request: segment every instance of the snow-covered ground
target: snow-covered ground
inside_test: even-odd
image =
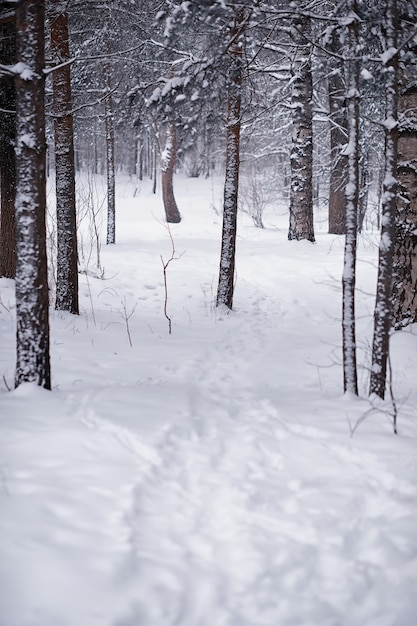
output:
[[[417,622],[417,328],[411,328],[393,337],[393,387],[399,409],[398,436],[393,436],[391,401],[372,407],[367,398],[377,234],[361,235],[357,303],[361,400],[342,396],[340,296],[343,238],[328,235],[318,219],[317,244],[287,242],[287,215],[282,206],[270,206],[264,218],[266,230],[256,229],[245,214],[239,220],[235,310],[229,315],[214,309],[222,219],[213,207],[221,207],[221,180],[177,179],[176,195],[184,221],[172,227],[177,259],[169,263],[167,312],[173,322],[170,336],[164,312],[164,291],[161,255],[166,262],[171,254],[171,242],[163,220],[160,196],[152,196],[148,182],[134,198],[134,184],[120,179],[118,193],[117,245],[101,249],[104,276],[94,268],[94,255],[88,260],[87,218],[83,221],[85,254],[80,282],[81,315],[77,317],[51,310],[52,393],[28,384],[10,392],[14,374],[14,301],[12,281],[0,280],[0,372],[3,379],[0,398],[0,626],[414,626]]]

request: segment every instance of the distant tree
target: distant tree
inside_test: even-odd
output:
[[[294,49],[294,55],[292,67],[292,91],[291,100],[292,122],[292,142],[290,159],[291,165],[291,171],[289,221],[288,240],[295,240],[305,239],[314,242],[312,177],[313,167],[312,103],[313,90],[312,85],[311,58],[311,23],[308,14],[302,11],[305,3],[299,0],[294,4],[300,12],[293,17],[291,29],[291,38]]]
[[[66,0],[49,0],[50,44],[52,63],[57,67],[52,71],[55,145],[56,206],[57,222],[57,276],[55,308],[75,314],[79,314],[78,295],[78,271],[75,180],[73,126],[70,66],[68,62],[70,58],[69,49],[69,38],[67,4]]]
[[[173,184],[173,176],[176,162],[177,152],[177,133],[175,123],[172,119],[167,123],[165,147],[161,157],[161,181],[163,202],[165,211],[166,219],[167,223],[178,223],[182,220],[175,198]]]
[[[17,58],[19,65],[19,72],[16,76],[17,114],[17,143],[16,148],[17,170],[16,219],[16,293],[17,357],[15,381],[16,386],[24,382],[34,382],[50,390],[49,326],[45,215],[46,205],[46,192],[45,159],[46,153],[44,104],[45,82],[43,71],[45,66],[44,45],[45,4],[43,0],[18,0],[16,7],[17,45]]]
[[[188,105],[188,117],[182,128],[190,127],[202,109],[203,96],[208,84],[211,88],[209,97],[218,98],[216,102],[221,109],[226,109],[226,142],[222,237],[218,286],[216,303],[231,308],[233,303],[239,171],[240,165],[240,135],[242,120],[242,88],[247,67],[245,34],[256,4],[253,0],[234,0],[226,4],[212,0],[203,4],[196,0],[171,7],[168,23],[169,38],[166,43],[166,51],[174,51],[174,55],[182,57],[181,64],[172,62],[170,66],[176,68],[176,74],[162,90],[163,95],[170,97],[169,113],[173,111],[179,99]],[[175,46],[174,36],[191,24],[198,36],[198,46],[194,46],[187,54],[180,54]],[[160,98],[161,90],[157,90],[154,96]],[[177,94],[180,86],[183,93]]]
[[[15,206],[16,184],[15,144],[16,136],[16,99],[14,75],[5,73],[0,75],[0,197],[1,201],[0,210],[0,276],[8,278],[14,278],[16,265],[15,252]],[[0,65],[11,66],[16,63],[16,28],[14,10],[11,3],[3,3],[0,9]]]
[[[107,225],[106,244],[115,244],[116,240],[116,213],[115,190],[115,142],[114,119],[114,111],[112,89],[112,81],[110,69],[107,63],[104,63],[104,70],[107,94],[104,101],[105,107],[105,122],[106,144],[106,161],[107,183]]]

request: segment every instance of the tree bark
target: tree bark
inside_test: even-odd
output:
[[[105,66],[104,71],[106,79],[106,84],[108,91],[108,95],[105,100],[105,119],[106,141],[107,180],[107,231],[106,244],[115,244],[116,239],[115,230],[116,211],[115,202],[115,155],[114,146],[115,142],[114,137],[114,119],[112,91],[111,87],[110,68]]]
[[[330,177],[329,181],[328,232],[332,234],[346,234],[346,205],[345,190],[348,178],[347,159],[342,153],[342,148],[347,142],[347,122],[345,101],[346,87],[342,72],[343,66],[339,66],[331,71],[328,80],[328,85],[330,120]],[[337,33],[333,33],[330,49],[335,52],[340,52],[335,40]]]
[[[417,85],[415,79],[417,63],[417,45],[406,52],[406,58],[402,63],[399,74],[401,86],[399,91],[398,108],[399,127],[398,132],[398,190],[397,233],[394,260],[394,286],[393,290],[394,312],[394,327],[399,329],[417,321],[417,144]],[[409,15],[408,19],[415,24],[415,16]]]
[[[347,97],[348,107],[348,142],[346,150],[348,158],[348,183],[345,190],[346,198],[346,232],[344,256],[344,265],[342,281],[342,319],[343,341],[343,365],[344,391],[358,395],[356,347],[355,293],[356,273],[357,222],[359,195],[359,92],[360,66],[357,54],[359,39],[359,27],[356,9],[356,0],[352,0],[351,5],[353,18],[348,27],[350,43],[349,48],[349,55],[352,59],[349,64],[349,76]]]
[[[16,165],[15,158],[16,123],[16,95],[14,78],[9,76],[0,76],[0,83],[0,196],[1,200],[0,211],[0,277],[14,278],[16,269],[15,230]],[[0,9],[1,20],[0,25],[0,63],[4,65],[14,65],[16,61],[16,33],[15,14],[9,9]]]
[[[238,9],[231,31],[231,38],[234,42],[229,50],[231,61],[229,77],[227,107],[226,144],[226,171],[225,175],[222,238],[218,287],[216,305],[224,305],[231,310],[233,305],[237,221],[240,153],[241,109],[243,74],[243,47],[241,39],[244,30],[245,16],[243,9]]]
[[[16,76],[17,110],[17,145],[16,149],[17,171],[16,216],[16,293],[17,359],[15,381],[16,386],[24,382],[34,382],[50,390],[49,324],[45,213],[46,209],[46,151],[44,105],[45,78],[43,74],[44,66],[44,18],[45,4],[43,0],[20,0],[17,4],[16,15],[18,52],[17,59],[22,65],[22,72]]]
[[[165,149],[162,156],[161,171],[161,182],[163,202],[165,211],[166,219],[167,223],[179,223],[182,219],[175,199],[173,187],[173,177],[177,152],[177,141],[175,123],[172,121],[168,123]],[[154,185],[156,181],[156,177],[154,177]]]
[[[291,101],[292,109],[292,142],[290,159],[291,169],[289,220],[288,239],[315,241],[313,217],[312,167],[313,153],[312,120],[312,86],[311,63],[311,46],[303,35],[310,33],[310,18],[300,14],[294,18],[291,32],[295,51]]]
[[[55,144],[56,198],[57,230],[57,279],[55,308],[75,314],[79,314],[78,293],[78,266],[74,153],[73,126],[70,66],[67,64],[52,71]],[[59,0],[50,0],[51,9],[50,23],[51,54],[54,63],[58,65],[69,60],[69,43],[68,16],[66,12],[66,4]]]
[[[374,393],[383,399],[385,394],[387,367],[387,362],[389,355],[389,336],[392,323],[393,306],[392,292],[393,263],[396,234],[397,145],[398,137],[397,115],[398,69],[398,54],[387,57],[387,51],[397,49],[397,19],[396,0],[387,0],[386,9],[386,51],[387,60],[384,67],[386,90],[385,149],[385,159],[382,204],[381,235],[379,249],[379,256],[376,301],[374,315],[374,327],[370,384],[370,393]]]

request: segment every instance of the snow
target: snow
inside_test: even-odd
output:
[[[29,66],[22,62],[19,62],[10,68],[13,73],[17,75],[19,75],[22,80],[31,80],[37,75],[33,71]]]
[[[366,81],[373,80],[374,76],[373,75],[368,69],[364,68],[362,68],[360,72],[361,77]]]
[[[392,336],[394,388],[399,409],[397,437],[392,434],[391,403],[367,399],[378,238],[368,231],[358,241],[357,341],[361,398],[342,394],[341,349],[341,279],[344,239],[326,234],[324,215],[316,215],[316,243],[287,241],[288,216],[285,207],[269,206],[263,217],[266,229],[255,229],[248,215],[239,215],[234,312],[215,309],[222,218],[209,207],[220,204],[223,180],[175,178],[175,187],[183,221],[170,227],[178,257],[168,267],[168,313],[172,319],[171,336],[163,310],[165,294],[160,256],[169,258],[171,250],[160,197],[151,195],[151,181],[143,181],[139,196],[133,197],[136,183],[121,177],[118,182],[118,244],[101,248],[105,279],[95,278],[93,265],[80,275],[80,317],[51,310],[52,393],[28,383],[9,393],[14,374],[14,300],[12,280],[0,279],[0,365],[4,382],[0,395],[0,624],[6,626],[331,626],[412,626],[417,610],[417,518],[416,328]]]
[[[390,47],[380,55],[380,57],[382,64],[386,66],[398,52],[398,49],[394,47]]]
[[[391,115],[389,115],[384,121],[382,124],[388,131],[392,130],[398,125],[398,121]]]

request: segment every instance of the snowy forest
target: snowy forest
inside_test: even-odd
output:
[[[0,0],[0,626],[413,626],[417,615],[417,131],[417,0],[57,0]]]

